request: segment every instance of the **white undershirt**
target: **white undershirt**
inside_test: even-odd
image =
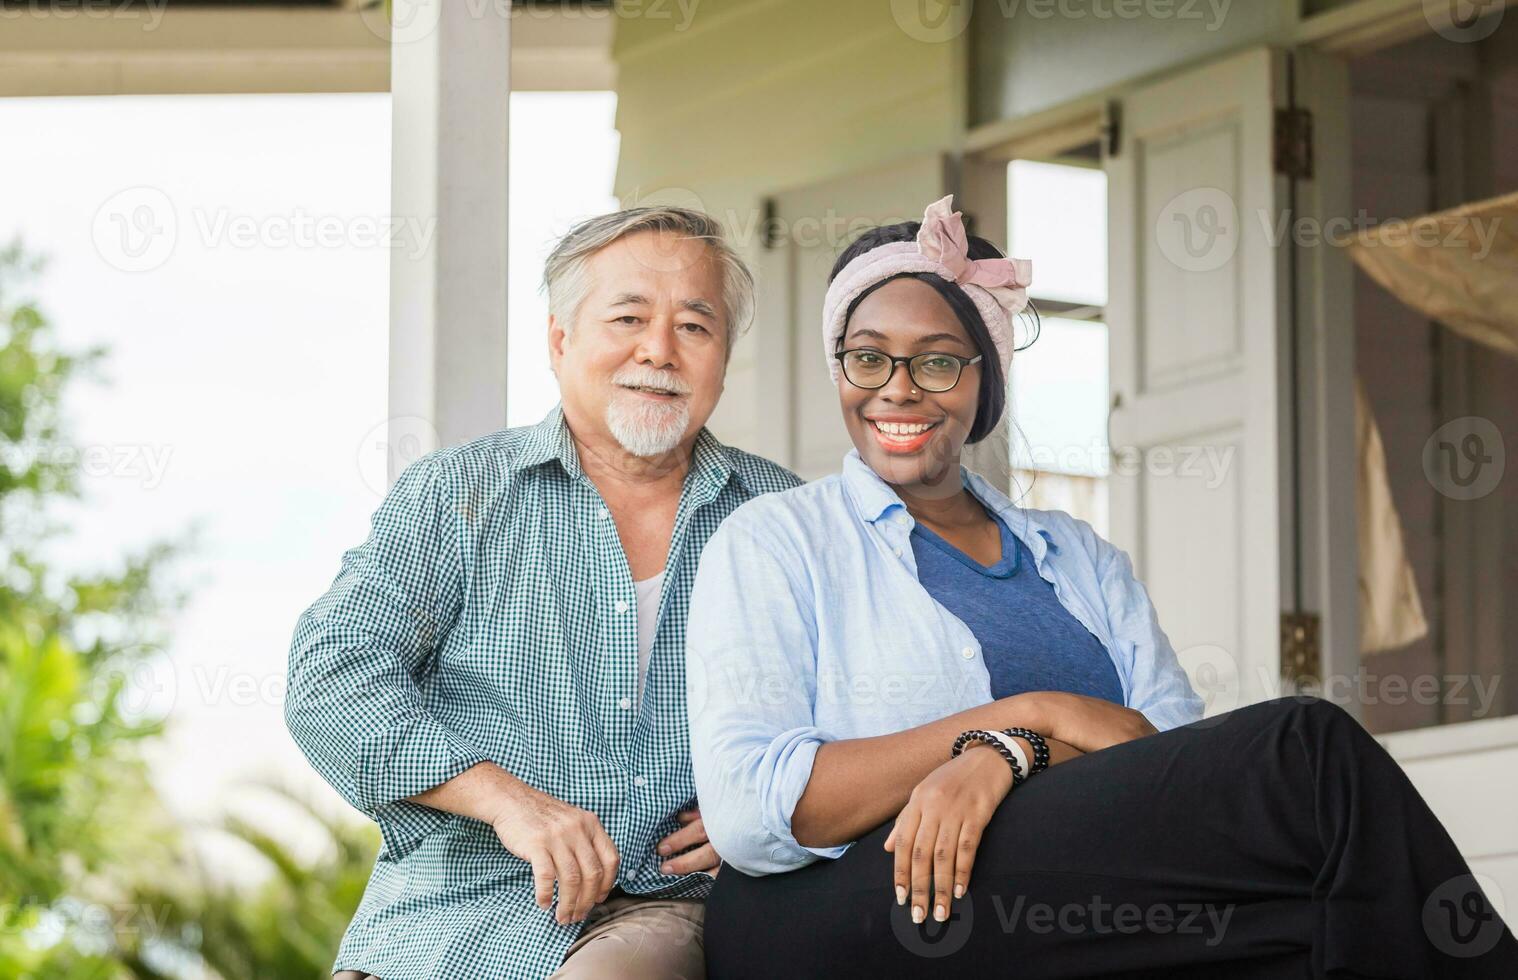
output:
[[[650,661],[653,642],[658,621],[659,603],[664,575],[662,571],[651,578],[634,582],[637,598],[638,657],[637,690],[638,701],[642,700],[645,679]]]

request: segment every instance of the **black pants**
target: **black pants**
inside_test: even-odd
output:
[[[949,922],[915,925],[893,896],[892,857],[881,848],[890,823],[869,834],[840,857],[782,875],[750,877],[725,867],[708,902],[704,938],[711,978],[936,975],[1042,977],[1518,977],[1518,943],[1482,893],[1453,842],[1398,766],[1369,734],[1335,704],[1311,698],[1282,698],[1070,760],[1043,772],[1012,792],[985,830],[968,889]]]

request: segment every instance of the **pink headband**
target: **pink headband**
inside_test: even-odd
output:
[[[1026,287],[1031,284],[1031,261],[1024,259],[967,259],[968,241],[960,213],[951,211],[952,194],[927,206],[916,241],[890,243],[871,249],[850,261],[828,287],[823,307],[823,331],[824,351],[832,380],[837,383],[839,363],[833,355],[844,331],[848,308],[854,299],[874,284],[901,273],[930,272],[961,286],[975,304],[996,347],[1005,378],[1009,371],[1013,352],[1012,317],[1027,305]]]

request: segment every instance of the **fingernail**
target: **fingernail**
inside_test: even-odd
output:
[[[965,890],[963,884],[956,884],[954,891],[954,896],[956,899],[963,898]]]
[[[668,874],[672,874],[672,866],[668,863],[661,865],[661,873]]]
[[[662,845],[658,847],[658,853],[662,855],[666,855],[670,853],[670,847],[667,845]]]
[[[912,918],[913,922],[919,924],[924,921],[924,910],[920,907],[914,905],[912,909]]]
[[[935,919],[940,922],[947,920],[947,913],[945,908],[942,904],[935,906]]]
[[[906,901],[906,890],[903,886],[897,885],[895,891],[898,906],[904,905]]]

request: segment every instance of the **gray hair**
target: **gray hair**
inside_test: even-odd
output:
[[[723,303],[727,311],[727,354],[730,358],[734,343],[749,327],[754,307],[754,278],[741,258],[725,239],[721,223],[703,212],[672,206],[643,206],[592,217],[573,226],[558,242],[546,260],[543,285],[547,293],[549,310],[568,335],[591,285],[585,268],[590,255],[628,235],[645,231],[672,232],[681,236],[707,241],[723,275]]]

